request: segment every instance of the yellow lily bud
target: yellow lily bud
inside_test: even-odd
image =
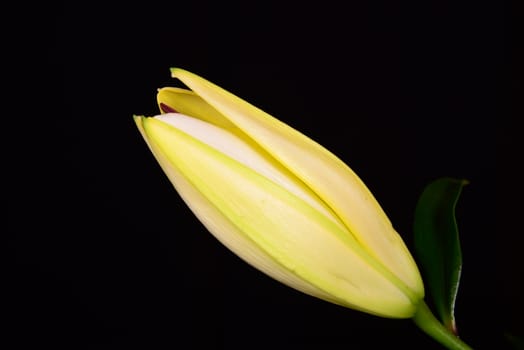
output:
[[[152,152],[180,195],[196,216],[217,239],[245,261],[275,279],[302,292],[342,306],[385,317],[412,318],[424,295],[424,289],[418,269],[406,246],[369,190],[353,171],[337,157],[313,140],[243,100],[195,74],[176,68],[171,70],[172,76],[182,81],[190,90],[171,87],[159,89],[157,99],[163,114],[149,118],[135,116],[136,124]]]

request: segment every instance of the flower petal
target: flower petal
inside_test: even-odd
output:
[[[157,103],[162,111],[162,103],[174,109],[179,113],[191,116],[226,129],[231,129],[236,128],[232,123],[219,112],[192,91],[185,89],[170,87],[165,87],[158,90],[157,95]]]
[[[208,230],[225,246],[245,261],[278,281],[305,293],[333,303],[342,304],[342,302],[336,300],[328,294],[300,278],[280,265],[251,241],[235,226],[201,193],[183,175],[169,160],[157,143],[149,139],[143,125],[147,118],[139,116],[134,116],[135,122],[139,130],[155,157],[177,191],[187,205]]]

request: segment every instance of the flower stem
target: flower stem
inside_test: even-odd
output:
[[[466,344],[440,323],[435,317],[424,301],[421,301],[413,318],[414,323],[423,331],[448,349],[453,350],[471,350],[472,348]]]

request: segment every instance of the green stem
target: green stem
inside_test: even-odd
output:
[[[421,301],[415,314],[413,320],[417,326],[430,336],[447,348],[451,350],[471,350],[472,348],[466,344],[440,323],[435,317],[424,301]]]

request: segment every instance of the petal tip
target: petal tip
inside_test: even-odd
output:
[[[171,67],[170,69],[171,77],[176,78],[180,72],[181,73],[186,72],[184,69],[176,67]]]

